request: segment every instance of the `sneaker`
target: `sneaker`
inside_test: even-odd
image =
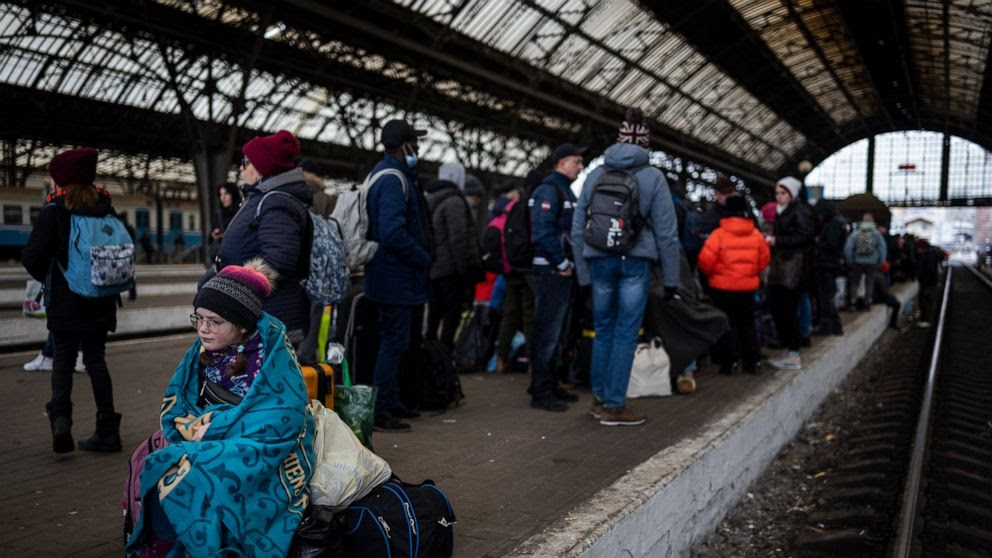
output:
[[[51,371],[53,367],[53,358],[44,356],[41,352],[32,360],[23,365],[23,369],[30,372],[41,371]]]
[[[801,369],[801,358],[799,354],[788,354],[788,353],[779,357],[769,360],[769,364],[775,368],[789,370],[797,370]]]
[[[532,398],[530,405],[532,408],[544,410],[552,412],[564,412],[568,410],[568,405],[564,402],[553,396],[539,399]]]
[[[391,416],[386,416],[382,417],[377,417],[374,422],[373,429],[374,431],[383,432],[395,432],[393,433],[407,432],[411,432],[411,426],[407,423],[401,421]]]
[[[604,410],[602,402],[594,398],[593,404],[589,412],[592,417],[598,420],[602,418]]]
[[[916,327],[921,328],[930,328],[932,323],[924,321],[920,321],[916,323]]]
[[[692,372],[688,371],[678,376],[676,383],[676,389],[679,394],[693,394],[696,390],[696,383]]]
[[[75,364],[74,369],[76,373],[86,373],[86,368],[83,362],[83,355],[80,350],[77,354],[77,358]]]
[[[573,403],[578,401],[579,397],[575,394],[568,391],[562,387],[556,387],[553,391],[555,397],[561,401],[568,403]]]
[[[603,408],[603,414],[600,420],[600,424],[604,426],[635,426],[640,425],[646,422],[647,416],[643,413],[636,412],[624,406],[616,408]]]

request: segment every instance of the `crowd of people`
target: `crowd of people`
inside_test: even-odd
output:
[[[811,335],[843,335],[839,306],[868,309],[875,301],[891,305],[890,327],[897,328],[901,305],[888,291],[893,281],[916,279],[920,284],[920,326],[930,321],[941,255],[923,240],[891,236],[870,212],[851,225],[828,200],[807,200],[801,180],[785,176],[775,184],[774,200],[759,211],[734,181],[721,176],[713,187],[713,202],[704,213],[686,199],[682,186],[650,163],[650,133],[639,110],[629,109],[600,165],[587,174],[576,195],[573,185],[584,169],[584,149],[567,142],[552,149],[547,172],[533,171],[522,183],[504,186],[488,207],[486,187],[457,161],[440,165],[436,180],[422,180],[417,171],[420,138],[427,133],[400,119],[387,122],[380,132],[384,158],[370,170],[366,193],[367,230],[362,240],[375,244],[372,256],[351,278],[375,307],[378,341],[372,381],[377,389],[374,424],[377,431],[408,432],[419,411],[401,401],[404,356],[420,329],[452,351],[464,312],[500,293],[500,322],[494,348],[498,372],[511,372],[516,337],[522,336],[528,363],[530,406],[541,411],[562,412],[579,401],[566,363],[578,359],[575,321],[587,303],[591,311],[584,326],[593,333],[586,380],[592,392],[589,412],[602,426],[634,426],[649,418],[629,405],[626,396],[634,357],[652,295],[669,302],[681,296],[687,280],[701,283],[701,300],[723,312],[730,327],[688,366],[673,372],[673,382],[683,394],[694,390],[693,370],[708,359],[724,374],[760,374],[766,346],[783,350],[766,362],[777,369],[798,370]],[[190,318],[198,335],[165,391],[161,424],[168,447],[148,460],[144,524],[129,545],[224,544],[212,529],[198,531],[213,512],[193,516],[185,511],[213,481],[215,459],[244,463],[245,474],[257,476],[256,493],[285,504],[244,524],[240,541],[287,545],[294,523],[282,519],[300,512],[298,482],[282,464],[294,456],[303,464],[313,438],[304,411],[307,391],[295,369],[319,359],[315,338],[324,307],[310,300],[302,284],[308,277],[314,219],[330,217],[338,200],[326,193],[317,163],[299,160],[300,144],[290,132],[280,131],[244,144],[239,187],[228,183],[217,189],[220,212],[211,232],[211,266],[199,284]],[[84,451],[121,451],[120,423],[105,355],[106,335],[115,329],[119,293],[102,296],[80,295],[68,281],[69,237],[80,218],[114,215],[109,194],[95,186],[97,151],[83,147],[57,155],[48,166],[54,195],[43,208],[24,253],[23,265],[34,278],[45,283],[52,348],[52,396],[47,408],[55,453],[72,452],[72,376],[79,352],[97,402],[96,432],[77,446]],[[187,474],[191,480],[169,500],[170,484]],[[490,251],[479,240],[494,230],[497,244]],[[266,457],[247,465],[261,443]],[[293,420],[263,422],[280,412]],[[208,453],[199,443],[217,442]]]

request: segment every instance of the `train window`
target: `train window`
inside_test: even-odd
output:
[[[145,229],[149,228],[150,224],[150,216],[148,211],[143,209],[139,209],[135,211],[135,216],[136,226],[141,229]]]
[[[196,215],[192,213],[188,215],[188,225],[187,229],[190,230],[196,230]]]
[[[3,206],[3,224],[19,225],[23,225],[23,208],[18,205],[4,205]]]
[[[29,206],[29,213],[30,223],[32,226],[36,223],[41,210],[41,206]]]
[[[182,230],[182,212],[170,212],[169,219],[170,226],[170,230]]]

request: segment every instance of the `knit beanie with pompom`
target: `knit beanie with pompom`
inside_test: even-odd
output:
[[[625,117],[619,129],[618,142],[623,143],[629,143],[647,148],[649,145],[649,130],[644,123],[643,115],[641,110],[636,108],[628,108],[625,112]]]
[[[194,299],[194,308],[204,308],[241,327],[252,329],[262,315],[262,299],[271,294],[278,274],[260,258],[255,258],[245,262],[242,266],[232,265],[225,267],[201,287]]]

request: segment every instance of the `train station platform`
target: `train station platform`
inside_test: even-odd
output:
[[[590,396],[583,391],[583,399],[564,414],[530,409],[525,375],[474,374],[462,376],[466,402],[441,415],[426,415],[414,421],[411,434],[375,434],[375,447],[400,477],[413,482],[431,478],[450,494],[457,517],[455,555],[461,557],[495,556],[538,557],[679,555],[714,525],[823,400],[885,332],[887,308],[876,305],[871,312],[842,313],[846,332],[844,337],[814,338],[814,347],[804,350],[802,371],[774,371],[766,367],[763,376],[721,376],[711,366],[697,373],[699,388],[694,395],[640,400],[632,404],[650,416],[646,425],[630,428],[602,428],[587,414]],[[53,454],[44,406],[49,394],[49,374],[24,372],[20,367],[34,352],[0,354],[0,419],[5,425],[0,454],[0,556],[121,556],[122,549],[121,493],[128,453],[156,428],[161,392],[194,334],[190,333],[110,342],[107,353],[119,409],[123,413],[122,434],[127,451],[119,454]],[[76,374],[74,435],[78,438],[92,433],[95,411],[87,379]],[[894,294],[904,300],[915,295],[915,284],[897,287]]]

